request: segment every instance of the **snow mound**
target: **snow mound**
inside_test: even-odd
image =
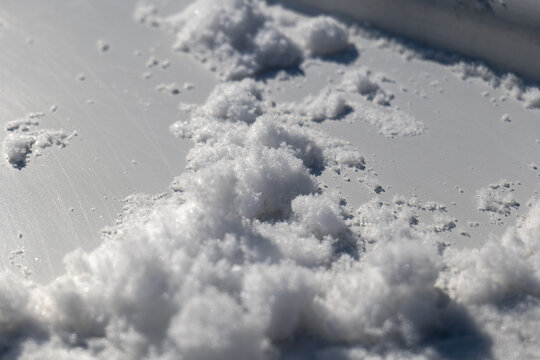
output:
[[[348,38],[348,31],[346,27],[333,18],[328,16],[320,16],[301,24],[299,29],[303,43],[303,48],[311,55],[327,55],[343,51],[349,47],[350,45]]]
[[[216,70],[222,79],[241,79],[267,70],[292,67],[299,64],[304,56],[322,56],[342,51],[350,46],[346,27],[334,19],[326,16],[317,17],[306,23],[298,21],[301,17],[280,8],[271,9],[261,1],[227,0],[217,2],[209,0],[197,0],[182,12],[161,20],[163,24],[173,28],[177,36],[174,48],[190,53],[199,60],[207,64],[210,69]],[[136,17],[143,24],[153,13],[141,8]]]

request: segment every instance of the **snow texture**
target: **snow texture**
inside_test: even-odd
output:
[[[118,223],[105,231],[102,244],[93,251],[76,250],[65,257],[66,272],[47,284],[37,284],[12,272],[0,273],[0,356],[4,359],[281,359],[536,359],[540,353],[540,250],[540,201],[500,237],[492,237],[477,249],[459,249],[441,241],[438,233],[451,227],[452,220],[444,217],[444,205],[396,198],[389,204],[375,198],[349,213],[339,195],[323,186],[320,175],[327,170],[365,171],[367,161],[354,146],[313,129],[313,122],[304,120],[312,103],[323,118],[338,116],[346,103],[345,90],[332,89],[338,97],[328,103],[308,101],[297,109],[276,105],[260,81],[247,79],[219,84],[202,106],[181,106],[186,118],[170,126],[175,135],[193,140],[186,171],[172,181],[172,196],[134,195],[128,198]],[[235,1],[212,2],[198,1],[173,21],[180,25],[179,42],[191,50],[205,52],[226,74],[243,77],[260,71],[255,40],[271,20],[261,12],[259,2]],[[418,133],[422,125],[384,106],[376,104],[359,111],[386,136]],[[7,131],[25,133],[35,131],[35,118],[10,124]],[[497,194],[479,197],[487,202],[479,206],[505,212]],[[341,39],[339,27],[326,18],[319,22],[335,30],[323,39]],[[417,213],[422,211],[436,214],[436,224],[423,223]],[[155,10],[141,13],[141,22]],[[333,48],[323,41],[323,49]]]
[[[348,114],[353,109],[348,105],[343,92],[330,88],[325,88],[316,96],[310,96],[305,99],[301,105],[302,112],[305,113],[309,120],[319,122],[329,119],[338,119]],[[297,104],[292,106],[298,106]]]
[[[393,94],[386,93],[381,87],[381,82],[389,81],[383,74],[373,74],[372,71],[364,66],[363,66],[358,69],[352,70],[346,73],[343,78],[342,87],[348,91],[355,92],[360,94],[370,101],[380,105],[390,105],[391,101],[394,97]]]
[[[326,16],[319,16],[303,23],[300,27],[300,32],[302,39],[303,47],[310,55],[327,55],[343,51],[349,47],[348,34],[346,27],[333,18]]]
[[[226,0],[217,2],[209,0],[198,0],[180,13],[161,20],[164,25],[173,28],[177,35],[175,49],[190,52],[198,59],[206,64],[213,70],[217,70],[219,76],[224,79],[239,79],[257,74],[267,70],[297,66],[305,56],[326,56],[346,50],[349,46],[347,28],[336,20],[326,16],[317,17],[305,22],[298,21],[299,17],[280,9],[269,12],[266,4],[259,1],[235,0]],[[148,9],[141,8],[136,15],[140,22],[146,22],[149,14],[155,14]]]
[[[0,274],[0,314],[2,353],[4,359],[36,359],[40,358],[121,359],[275,359],[285,357],[328,359],[453,359],[534,359],[540,342],[536,324],[540,316],[540,261],[537,243],[540,236],[540,204],[533,205],[528,215],[509,228],[503,238],[492,238],[478,249],[455,249],[437,240],[437,230],[419,221],[416,211],[444,213],[444,207],[432,202],[424,204],[397,198],[390,205],[375,199],[349,214],[336,194],[322,187],[317,174],[327,166],[355,167],[361,172],[365,159],[355,149],[299,123],[297,118],[274,109],[259,83],[249,80],[219,85],[203,106],[192,108],[186,120],[172,125],[173,133],[193,139],[195,146],[189,153],[187,171],[172,182],[173,196],[130,196],[118,225],[109,229],[100,246],[91,252],[76,251],[65,257],[66,273],[43,286],[8,272]]]
[[[424,124],[408,114],[400,110],[394,108],[384,109],[386,108],[366,107],[368,106],[356,110],[359,118],[367,121],[378,129],[379,133],[389,138],[396,136],[414,136],[422,134],[426,131]]]
[[[69,134],[63,130],[45,129],[38,129],[39,119],[43,114],[29,114],[26,118],[8,122],[6,126],[7,135],[5,137],[3,143],[3,149],[6,160],[12,166],[19,169],[24,168],[31,157],[37,157],[41,156],[45,148],[53,147],[64,148],[72,137],[76,136],[76,132]]]
[[[474,62],[466,62],[462,61],[452,66],[454,72],[459,75],[459,77],[465,80],[470,78],[479,79],[487,83],[494,89],[501,88],[509,96],[523,103],[526,109],[540,109],[540,90],[538,87],[525,85],[522,79],[511,73],[499,75],[483,64]]]
[[[502,180],[497,183],[491,184],[486,187],[481,189],[476,192],[477,202],[479,211],[490,213],[490,222],[501,222],[502,220],[501,216],[507,217],[513,212],[511,211],[519,208],[520,204],[515,198],[514,194],[516,186],[520,183],[509,182],[505,180]]]

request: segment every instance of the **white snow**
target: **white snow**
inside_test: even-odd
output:
[[[321,16],[301,22],[301,16],[280,8],[268,9],[266,4],[258,1],[234,0],[227,0],[216,2],[209,0],[200,0],[191,4],[188,8],[177,14],[161,20],[164,25],[173,28],[177,35],[175,49],[190,52],[198,59],[206,64],[213,70],[217,70],[219,76],[225,79],[239,79],[276,68],[285,68],[298,65],[304,56],[325,56],[346,50],[349,46],[347,28],[336,20],[327,16]],[[138,19],[142,22],[146,21],[147,12],[141,10]]]
[[[348,105],[343,93],[337,90],[330,88],[325,88],[316,96],[310,96],[306,98],[301,106],[309,119],[312,121],[319,122],[329,119],[337,119],[347,114],[352,108]],[[293,107],[298,107],[296,103]]]
[[[379,133],[389,138],[396,136],[414,136],[422,134],[426,131],[424,124],[405,112],[393,108],[387,109],[383,108],[371,107],[365,107],[356,109],[358,118],[368,121],[370,123],[378,129]]]
[[[528,109],[540,109],[540,91],[538,87],[525,85],[522,79],[511,73],[499,75],[482,63],[462,61],[452,66],[454,72],[460,76],[463,80],[471,78],[481,79],[495,89],[500,88],[504,90],[507,95],[523,103],[524,107]]]
[[[4,359],[277,359],[281,358],[330,359],[534,359],[540,352],[540,251],[540,202],[532,203],[528,212],[500,237],[492,236],[474,249],[458,248],[442,241],[439,234],[457,225],[441,204],[397,197],[389,204],[376,197],[350,212],[337,192],[325,187],[320,175],[328,171],[368,172],[368,164],[360,149],[316,129],[316,122],[350,115],[370,122],[385,137],[420,135],[426,130],[421,122],[391,105],[391,94],[383,89],[384,80],[363,67],[345,75],[342,85],[324,88],[319,94],[294,103],[276,104],[263,81],[255,81],[254,75],[269,68],[290,66],[306,55],[323,55],[349,47],[346,27],[329,17],[301,20],[295,16],[274,18],[284,10],[268,11],[261,2],[237,0],[213,1],[201,0],[166,21],[177,28],[178,48],[189,51],[230,79],[246,79],[219,83],[202,105],[180,105],[184,117],[170,126],[173,134],[195,142],[187,157],[187,169],[171,182],[172,195],[130,195],[117,224],[104,230],[103,243],[92,251],[76,250],[65,258],[66,272],[47,284],[37,284],[13,272],[0,272],[0,351]],[[25,163],[28,156],[49,145],[65,145],[70,136],[63,132],[39,129],[38,116],[8,124],[4,147],[11,164]],[[518,205],[512,194],[514,183],[503,181],[478,191],[478,209],[506,216]],[[138,8],[136,18],[144,24],[156,15],[155,7]],[[287,26],[306,36],[303,43],[280,30]],[[433,223],[420,218],[419,211],[433,215]],[[349,106],[351,95],[368,99]],[[151,23],[162,24],[164,20],[155,18]]]
[[[16,168],[22,168],[26,166],[31,157],[37,157],[42,155],[44,149],[55,146],[61,148],[65,147],[73,136],[76,136],[76,132],[69,134],[63,130],[47,129],[38,129],[39,119],[42,115],[38,116],[30,114],[27,118],[11,121],[5,126],[8,133],[3,140],[3,147],[4,155],[9,164]]]
[[[373,74],[372,71],[364,66],[357,69],[352,70],[343,75],[342,87],[348,91],[359,93],[368,99],[368,100],[380,105],[389,105],[394,96],[386,92],[382,89],[380,84],[385,81],[390,81],[382,74]]]
[[[311,55],[327,55],[339,52],[344,50],[349,46],[348,37],[348,32],[345,26],[341,24],[334,18],[327,16],[319,16],[303,23],[301,25],[299,30],[303,41],[303,48]]]
[[[496,222],[502,220],[496,216],[501,215],[507,217],[516,209],[521,205],[515,198],[514,194],[516,186],[520,184],[503,180],[502,180],[497,183],[491,184],[477,191],[476,196],[477,198],[478,210],[481,211],[490,213],[491,219]]]
[[[293,115],[275,110],[259,83],[249,80],[219,85],[201,108],[193,108],[187,119],[171,127],[175,133],[192,138],[196,144],[190,152],[188,169],[173,182],[174,196],[138,196],[130,198],[119,223],[108,230],[101,246],[90,252],[76,251],[66,256],[66,273],[45,285],[35,284],[7,272],[1,274],[0,321],[7,358],[95,358],[274,359],[293,352],[304,358],[408,358],[435,359],[461,354],[464,358],[508,358],[509,349],[522,349],[525,340],[532,355],[539,340],[534,320],[540,316],[538,300],[540,269],[536,241],[540,235],[540,203],[533,206],[528,216],[520,220],[501,238],[494,238],[475,250],[454,249],[437,241],[438,229],[419,221],[414,209],[444,214],[445,208],[433,202],[422,204],[397,198],[392,205],[373,200],[351,214],[342,206],[339,196],[321,186],[316,170],[328,166],[363,168],[364,160],[357,150],[303,124]],[[513,335],[519,325],[520,337]]]

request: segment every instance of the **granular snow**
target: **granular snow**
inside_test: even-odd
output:
[[[365,358],[384,359],[509,358],[509,351],[522,351],[520,358],[533,359],[539,339],[534,322],[540,317],[540,269],[536,241],[540,235],[540,204],[533,205],[528,215],[516,223],[502,238],[493,238],[477,250],[456,249],[439,241],[436,232],[449,230],[453,222],[440,215],[434,226],[420,221],[416,210],[444,215],[445,207],[432,201],[424,204],[399,198],[391,204],[373,200],[350,214],[343,206],[339,196],[322,188],[317,174],[329,167],[364,167],[365,161],[356,149],[302,124],[298,115],[279,112],[257,82],[247,80],[219,85],[203,106],[192,108],[187,119],[171,127],[177,134],[194,139],[195,145],[188,155],[188,169],[173,182],[173,196],[130,196],[117,225],[108,229],[101,245],[92,252],[75,251],[66,257],[66,273],[46,285],[37,285],[11,272],[0,273],[0,316],[3,358],[9,359],[65,358],[168,359],[275,359],[294,354],[300,358]]]
[[[285,68],[298,65],[303,57],[324,56],[344,51],[351,46],[348,41],[348,29],[332,17],[322,16],[313,18],[308,21],[300,21],[301,16],[277,7],[269,9],[267,5],[259,1],[227,0],[216,2],[209,0],[198,0],[178,14],[159,20],[163,25],[173,28],[177,36],[175,49],[189,52],[212,69],[217,71],[219,76],[224,79],[239,79],[257,74],[267,70]],[[137,17],[142,23],[154,13],[140,10]]]
[[[356,116],[360,119],[367,121],[378,129],[379,133],[389,138],[396,136],[414,136],[422,134],[426,131],[424,124],[405,112],[392,108],[381,108],[364,106],[364,107],[356,109]]]
[[[329,119],[337,119],[344,116],[349,113],[352,109],[346,102],[343,92],[330,88],[325,88],[315,97],[311,96],[305,99],[301,105],[302,111],[311,121],[320,122]]]
[[[309,55],[326,55],[336,53],[344,50],[350,46],[348,39],[348,31],[346,27],[333,18],[328,16],[320,16],[302,23],[299,30],[302,38],[303,47]]]
[[[501,215],[505,217],[509,216],[513,210],[518,208],[521,204],[514,197],[515,188],[520,183],[509,182],[505,180],[502,180],[497,183],[491,184],[484,188],[478,190],[476,194],[478,206],[478,210],[481,211],[491,213],[490,218],[492,222],[499,222],[503,220],[497,215]]]
[[[352,70],[344,74],[342,84],[341,86],[348,91],[358,93],[367,98],[368,100],[380,105],[389,105],[394,96],[385,92],[379,84],[384,81],[389,81],[383,74],[373,74],[371,70],[363,66],[358,69]]]
[[[284,358],[317,359],[535,359],[540,352],[540,259],[538,243],[540,236],[540,203],[531,204],[530,211],[501,237],[493,236],[477,249],[458,249],[441,241],[438,232],[451,230],[456,221],[444,216],[444,204],[397,198],[388,204],[376,198],[349,213],[339,195],[321,186],[320,174],[328,170],[364,170],[367,162],[356,147],[314,129],[312,121],[305,121],[305,107],[274,105],[261,83],[247,79],[218,85],[202,106],[181,106],[188,116],[170,127],[174,134],[194,140],[185,172],[173,180],[171,196],[134,195],[128,198],[117,224],[107,229],[101,246],[92,251],[75,250],[65,258],[66,272],[46,285],[36,284],[13,272],[0,272],[0,355],[6,359],[275,359]],[[197,19],[188,26],[198,41],[213,41],[208,34],[197,33],[201,22],[218,26],[213,33],[219,41],[246,27],[257,14],[258,2],[226,1],[222,3],[196,2],[191,11],[203,4],[210,13],[186,13]],[[355,109],[387,136],[416,134],[424,130],[422,124],[390,108],[368,103],[370,107]],[[305,103],[319,105],[324,118],[340,113],[346,98],[340,89],[332,89],[344,99],[325,105],[322,99]],[[221,67],[221,50],[237,62],[245,54],[226,47],[227,41],[206,49]],[[9,124],[10,132],[32,133],[37,125],[35,118]],[[234,62],[231,74],[253,74],[259,67],[239,69]],[[422,222],[418,212],[433,213],[435,224]]]
[[[483,80],[485,82],[495,89],[500,88],[504,90],[507,96],[509,96],[523,103],[526,109],[540,109],[540,88],[533,86],[526,86],[523,82],[523,80],[510,73],[499,75],[483,64],[474,62],[466,62],[462,61],[452,66],[452,70],[463,79],[474,78]]]
[[[9,164],[18,169],[24,168],[31,157],[37,157],[42,155],[44,149],[54,146],[61,148],[66,146],[71,138],[76,135],[76,131],[70,134],[63,130],[45,129],[38,129],[39,119],[43,114],[36,115],[31,113],[27,118],[8,122],[5,129],[8,133],[5,137],[3,143],[3,149],[5,157]]]

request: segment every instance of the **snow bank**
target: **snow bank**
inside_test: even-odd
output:
[[[27,118],[8,122],[5,129],[8,133],[4,139],[3,144],[4,155],[9,164],[16,168],[20,169],[26,166],[31,156],[36,157],[41,156],[44,149],[55,146],[61,148],[66,146],[71,138],[76,136],[76,132],[69,134],[63,130],[45,129],[38,129],[39,119],[43,114],[30,114]]]

